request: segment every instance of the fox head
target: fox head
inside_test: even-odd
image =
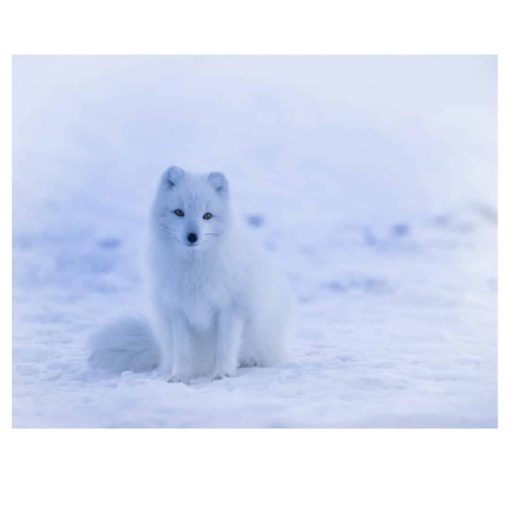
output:
[[[161,178],[153,210],[153,218],[156,235],[165,242],[174,243],[186,249],[193,250],[205,249],[218,241],[224,233],[228,225],[230,217],[228,181],[222,173],[216,172],[205,174],[198,174],[187,172],[176,166],[172,166],[165,171]]]

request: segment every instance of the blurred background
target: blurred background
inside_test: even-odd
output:
[[[159,173],[171,163],[194,170],[226,172],[234,182],[235,196],[245,211],[257,211],[261,196],[275,199],[268,214],[298,220],[314,215],[360,221],[399,220],[472,202],[496,206],[496,57],[388,56],[130,57],[27,57],[14,58],[14,224],[17,231],[42,227],[34,224],[34,216],[58,222],[68,213],[74,223],[93,224],[89,217],[92,203],[108,222],[144,216]]]

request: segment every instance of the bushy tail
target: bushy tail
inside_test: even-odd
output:
[[[124,318],[107,325],[91,336],[89,345],[90,351],[89,362],[92,367],[115,373],[120,373],[124,371],[142,372],[152,370],[158,366],[160,358],[159,347],[146,320],[135,318]]]

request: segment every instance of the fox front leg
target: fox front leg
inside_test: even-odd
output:
[[[238,366],[239,350],[241,341],[242,323],[241,319],[231,310],[219,312],[217,323],[217,336],[215,364],[213,374],[213,379],[220,379],[226,377],[234,376]]]
[[[192,340],[188,325],[183,317],[177,316],[172,319],[173,354],[171,374],[168,382],[180,382],[187,383],[191,378],[193,370],[192,345]]]

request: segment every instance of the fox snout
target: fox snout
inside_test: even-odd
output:
[[[197,233],[191,232],[189,233],[188,233],[186,238],[188,243],[188,244],[192,245],[196,243],[198,239]]]

